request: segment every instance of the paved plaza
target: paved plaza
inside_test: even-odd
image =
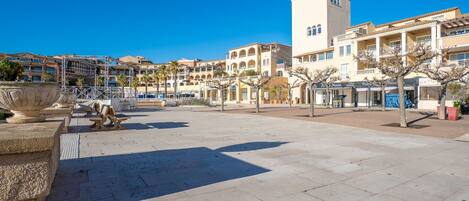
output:
[[[49,201],[100,200],[157,200],[186,201],[372,201],[458,201],[469,200],[469,143],[460,142],[449,139],[403,134],[315,122],[255,115],[212,112],[199,112],[177,109],[170,110],[138,109],[138,111],[127,113],[132,119],[123,125],[129,130],[93,132],[88,129],[89,121],[84,118],[73,118],[73,133],[62,136],[63,155]]]
[[[323,107],[315,109],[315,118],[309,118],[309,106],[296,107],[290,108],[279,105],[275,106],[265,105],[258,115],[286,118],[304,120],[325,123],[337,124],[370,129],[381,131],[402,133],[409,134],[435,137],[453,139],[469,133],[469,115],[466,115],[461,119],[457,121],[442,121],[437,118],[437,115],[432,112],[427,112],[412,110],[407,110],[407,119],[409,123],[409,129],[404,129],[399,127],[399,114],[397,109],[389,110],[382,113],[381,108],[375,108],[369,109],[363,108],[357,111],[357,108],[341,108],[327,109]],[[255,109],[243,107],[241,108],[229,108],[229,113],[254,114]]]

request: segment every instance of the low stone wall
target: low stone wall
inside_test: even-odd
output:
[[[45,200],[49,193],[57,170],[60,156],[60,132],[64,124],[63,120],[49,121],[41,123],[21,124],[0,124],[0,200],[16,201],[17,200],[36,200],[40,201]]]

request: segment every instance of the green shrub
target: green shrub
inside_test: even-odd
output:
[[[180,101],[178,105],[187,105],[204,106],[208,106],[210,105],[209,101],[208,101],[204,99],[199,99],[195,98],[197,99],[186,99],[180,100]]]

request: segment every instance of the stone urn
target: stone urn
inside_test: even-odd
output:
[[[56,102],[56,108],[69,108],[73,107],[76,100],[74,93],[70,92],[61,92],[59,97],[57,101]]]
[[[58,83],[53,83],[45,82],[41,83],[25,82],[0,81],[0,107],[11,111],[15,115],[7,119],[8,123],[18,124],[40,122],[46,119],[40,115],[40,111],[50,106],[58,100],[60,92]]]

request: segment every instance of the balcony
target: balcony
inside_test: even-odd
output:
[[[380,72],[378,68],[364,68],[366,69],[358,70],[356,71],[356,75],[366,75],[375,74],[379,74]]]
[[[442,38],[443,42],[443,48],[449,48],[451,52],[452,51],[464,51],[469,50],[469,34],[460,34],[462,35],[458,35],[446,36]]]

